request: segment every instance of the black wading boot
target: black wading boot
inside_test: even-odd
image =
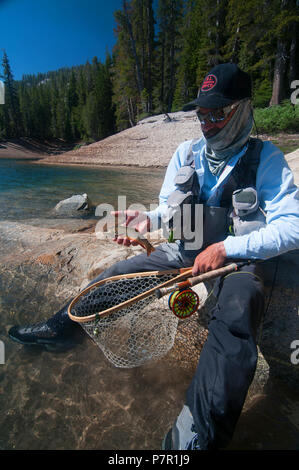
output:
[[[46,322],[39,323],[31,325],[17,326],[13,326],[8,333],[9,337],[13,340],[24,345],[45,347],[44,348],[49,351],[64,351],[73,347],[77,344],[75,334],[79,325],[74,322],[68,317],[67,310],[68,304]]]
[[[192,415],[188,406],[184,405],[172,428],[168,432],[165,436],[162,445],[162,450],[202,450],[199,443],[199,438],[196,432]]]

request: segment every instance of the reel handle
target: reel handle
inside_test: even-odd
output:
[[[180,290],[190,288],[202,282],[216,278],[233,272],[238,270],[238,263],[233,263],[228,265],[212,271],[207,272],[196,277],[190,278],[185,281],[177,283],[169,287],[162,288],[155,291],[156,297],[159,299],[168,294],[176,290]]]

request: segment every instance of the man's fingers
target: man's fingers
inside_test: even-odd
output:
[[[112,239],[115,241],[120,245],[129,246],[132,244],[131,240],[127,237],[122,237],[124,238],[119,237]]]
[[[128,217],[137,217],[139,215],[139,211],[130,210],[126,210],[124,211],[111,211],[110,214],[116,216],[122,215],[126,215]]]
[[[200,273],[199,264],[197,260],[195,260],[192,270],[192,275],[195,276],[199,274]]]
[[[193,276],[198,274],[203,273],[217,269],[223,266],[226,259],[226,253],[225,248],[223,242],[221,242],[211,245],[198,255],[195,260],[192,271]]]
[[[125,221],[125,226],[127,226],[137,217],[133,216],[127,216],[126,223]]]
[[[126,246],[130,246],[131,244],[131,242],[129,238],[127,237],[125,237],[123,241],[123,245]]]
[[[121,226],[123,226],[127,227],[132,222],[140,215],[139,211],[130,210],[126,210],[124,211],[111,211],[110,215],[115,216],[115,218],[119,218],[117,217],[121,216],[125,217],[125,219]]]

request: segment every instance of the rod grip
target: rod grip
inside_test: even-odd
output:
[[[232,263],[228,265],[217,269],[212,271],[209,271],[198,276],[188,279],[189,282],[191,287],[205,281],[205,280],[209,280],[228,274],[238,270],[238,266],[236,263]]]
[[[168,294],[176,290],[180,290],[189,288],[194,286],[206,280],[210,280],[233,272],[237,270],[239,266],[235,263],[230,264],[212,271],[209,271],[198,276],[189,278],[185,281],[180,282],[165,288],[157,289],[155,292],[156,297],[159,299]]]

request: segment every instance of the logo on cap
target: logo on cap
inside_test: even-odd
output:
[[[209,74],[205,79],[202,85],[201,90],[202,92],[206,92],[210,90],[216,86],[217,82],[217,78],[215,75],[211,74]]]

